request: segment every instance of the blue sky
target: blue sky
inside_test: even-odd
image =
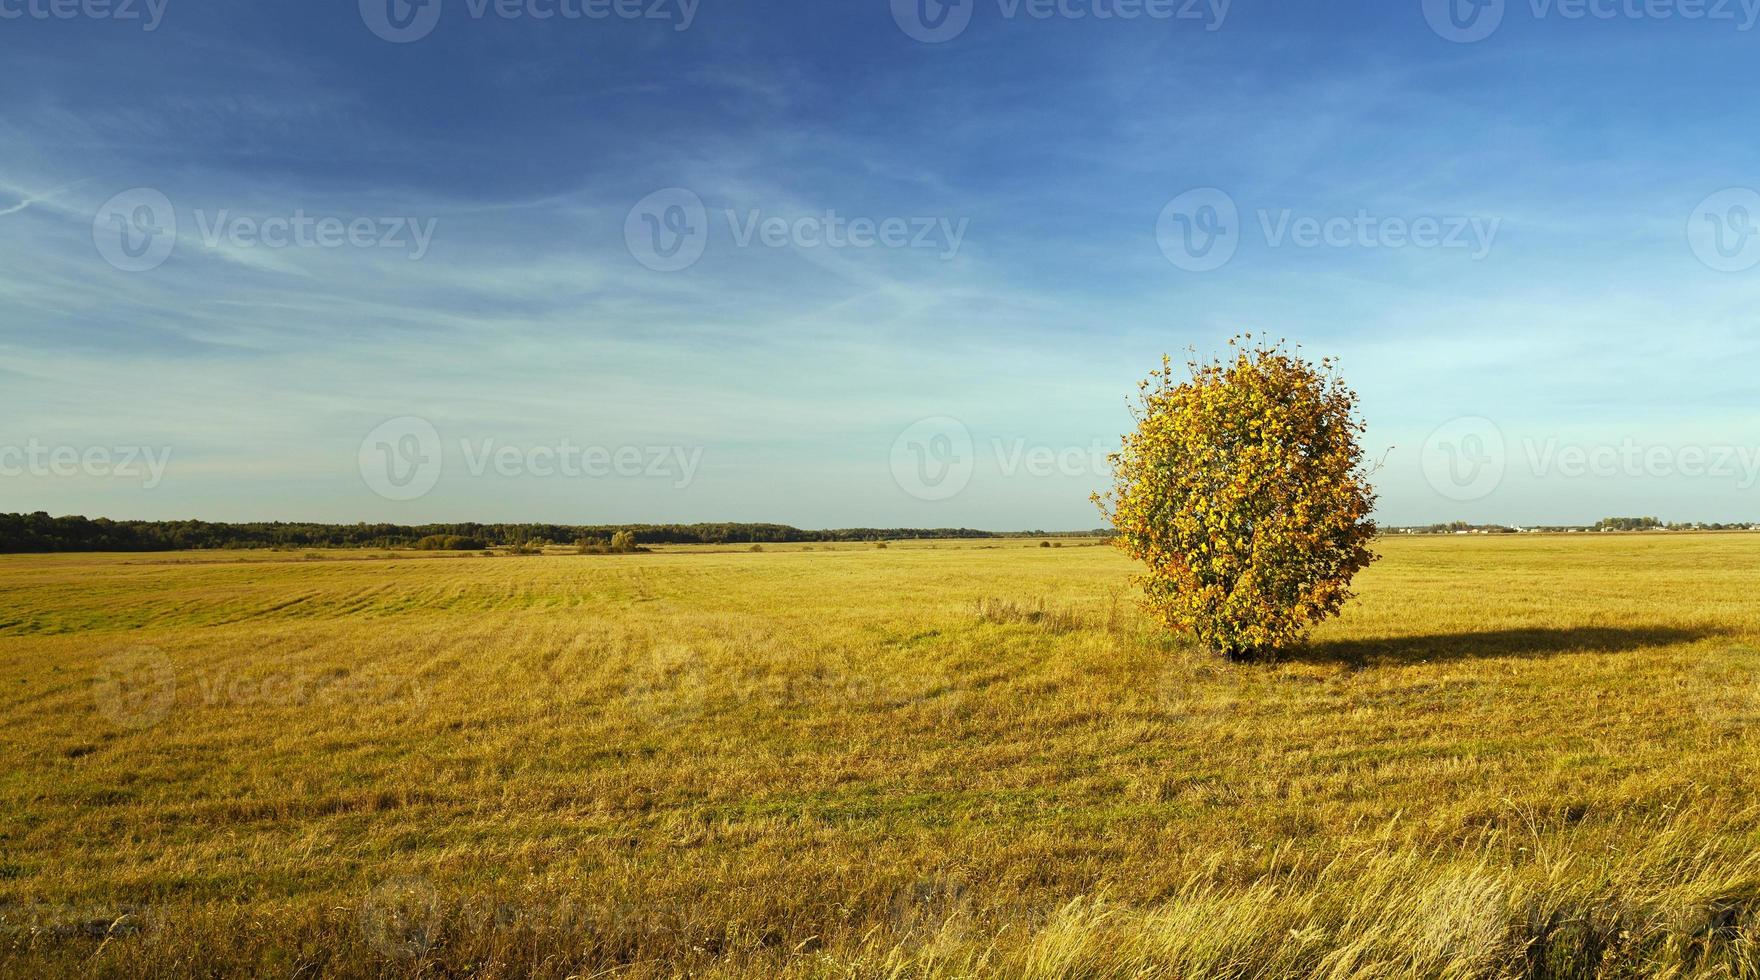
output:
[[[1163,352],[1212,351],[1247,329],[1335,356],[1362,397],[1384,521],[1581,522],[1621,513],[1704,520],[1760,520],[1760,382],[1756,382],[1760,156],[1749,76],[1760,44],[1757,3],[1518,1],[1449,13],[1441,5],[969,0],[950,9],[883,0],[769,4],[750,0],[443,0],[418,8],[363,4],[133,0],[0,1],[0,510],[201,519],[654,521],[771,520],[806,526],[1096,527],[1101,454],[1129,423],[1126,398]]]

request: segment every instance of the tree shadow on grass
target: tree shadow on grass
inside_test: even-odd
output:
[[[1344,663],[1357,666],[1373,664],[1405,664],[1473,659],[1510,658],[1541,658],[1576,653],[1620,653],[1646,648],[1688,643],[1720,635],[1719,630],[1671,626],[1627,627],[1582,626],[1559,628],[1526,628],[1314,642],[1285,654],[1284,660],[1319,663]]]

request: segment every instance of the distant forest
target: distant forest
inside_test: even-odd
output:
[[[538,543],[570,544],[607,539],[620,532],[633,533],[637,544],[739,544],[805,542],[876,541],[933,538],[993,538],[1047,535],[1044,531],[998,533],[967,529],[870,528],[814,531],[774,524],[719,523],[684,525],[435,524],[415,526],[387,524],[247,523],[235,524],[194,521],[115,521],[74,516],[53,517],[41,512],[30,514],[0,514],[0,553],[103,552],[139,552],[211,549],[295,548],[410,548],[427,539],[450,538],[479,542],[486,547],[523,547]]]

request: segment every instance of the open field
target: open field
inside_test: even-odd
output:
[[[0,557],[0,975],[373,975],[1066,977],[1760,975],[1760,534],[1386,539],[1353,604],[1301,655],[1271,666],[1227,666],[1151,628],[1133,608],[1126,562],[1107,547],[1022,541],[679,550],[624,556],[362,558],[271,553]]]

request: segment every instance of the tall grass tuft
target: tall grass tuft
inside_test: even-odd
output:
[[[1088,622],[1079,612],[1068,609],[1049,608],[1043,598],[1027,602],[995,598],[984,598],[977,601],[976,616],[982,622],[998,624],[1025,624],[1036,625],[1052,632],[1071,632],[1086,628]]]

